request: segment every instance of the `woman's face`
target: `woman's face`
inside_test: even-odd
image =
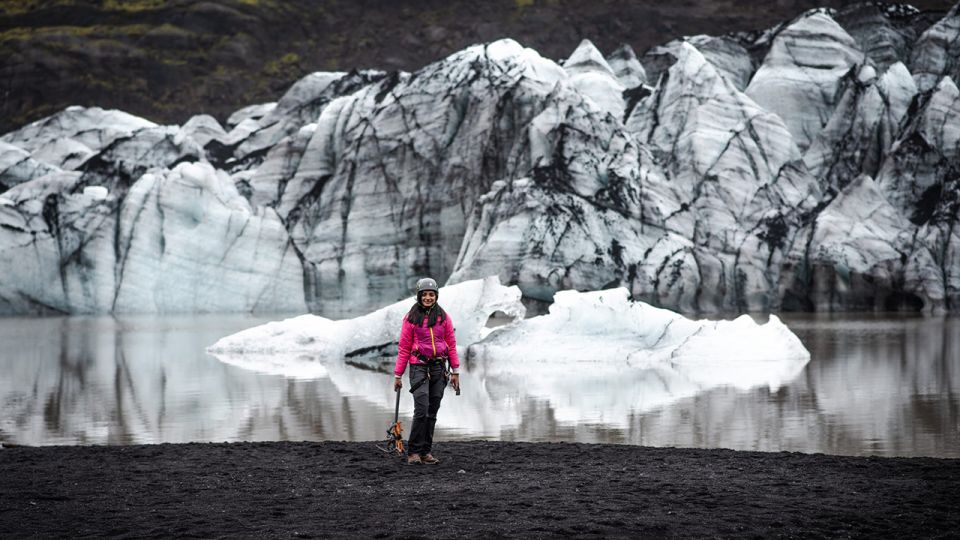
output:
[[[421,295],[421,303],[423,306],[428,308],[433,306],[436,302],[437,296],[436,292],[432,291],[424,291]]]

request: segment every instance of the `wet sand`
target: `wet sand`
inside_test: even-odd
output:
[[[438,443],[434,449],[442,464],[411,466],[376,449],[373,443],[262,443],[151,445],[116,447],[19,447],[0,449],[0,538],[41,537],[372,537],[431,538],[548,537],[864,537],[957,538],[960,533],[960,460],[924,458],[882,458],[559,443],[477,442]]]

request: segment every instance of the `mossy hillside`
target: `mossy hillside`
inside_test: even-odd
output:
[[[26,23],[22,25],[0,24],[0,57],[7,59],[4,70],[12,72],[10,83],[16,96],[3,102],[3,132],[73,104],[103,106],[121,108],[160,122],[181,122],[196,112],[208,112],[223,117],[235,108],[236,103],[254,101],[261,96],[276,100],[275,94],[304,74],[296,51],[273,55],[257,24],[259,18],[234,10],[193,4],[152,1],[125,3],[104,2],[100,9],[84,3],[56,1],[6,4],[4,13],[17,13],[21,16],[7,19]],[[64,16],[63,11],[73,11],[73,16]],[[64,24],[75,19],[80,24]],[[236,3],[241,9],[248,3]]]

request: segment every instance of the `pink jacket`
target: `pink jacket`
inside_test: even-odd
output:
[[[404,316],[399,342],[395,371],[396,376],[402,376],[408,364],[424,364],[411,352],[418,351],[426,357],[449,356],[451,370],[456,374],[460,365],[456,349],[455,329],[448,313],[443,323],[428,327],[428,322],[426,316],[422,325],[418,327],[411,323]]]

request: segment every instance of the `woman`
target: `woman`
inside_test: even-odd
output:
[[[459,360],[457,354],[453,323],[448,314],[437,304],[438,290],[436,281],[430,278],[423,278],[416,283],[417,301],[404,318],[401,331],[395,370],[394,391],[402,389],[402,376],[409,363],[411,369],[409,379],[414,399],[414,415],[408,445],[408,464],[435,464],[440,462],[431,454],[433,437],[437,415],[447,381],[445,363],[449,359],[452,386],[459,393]]]

